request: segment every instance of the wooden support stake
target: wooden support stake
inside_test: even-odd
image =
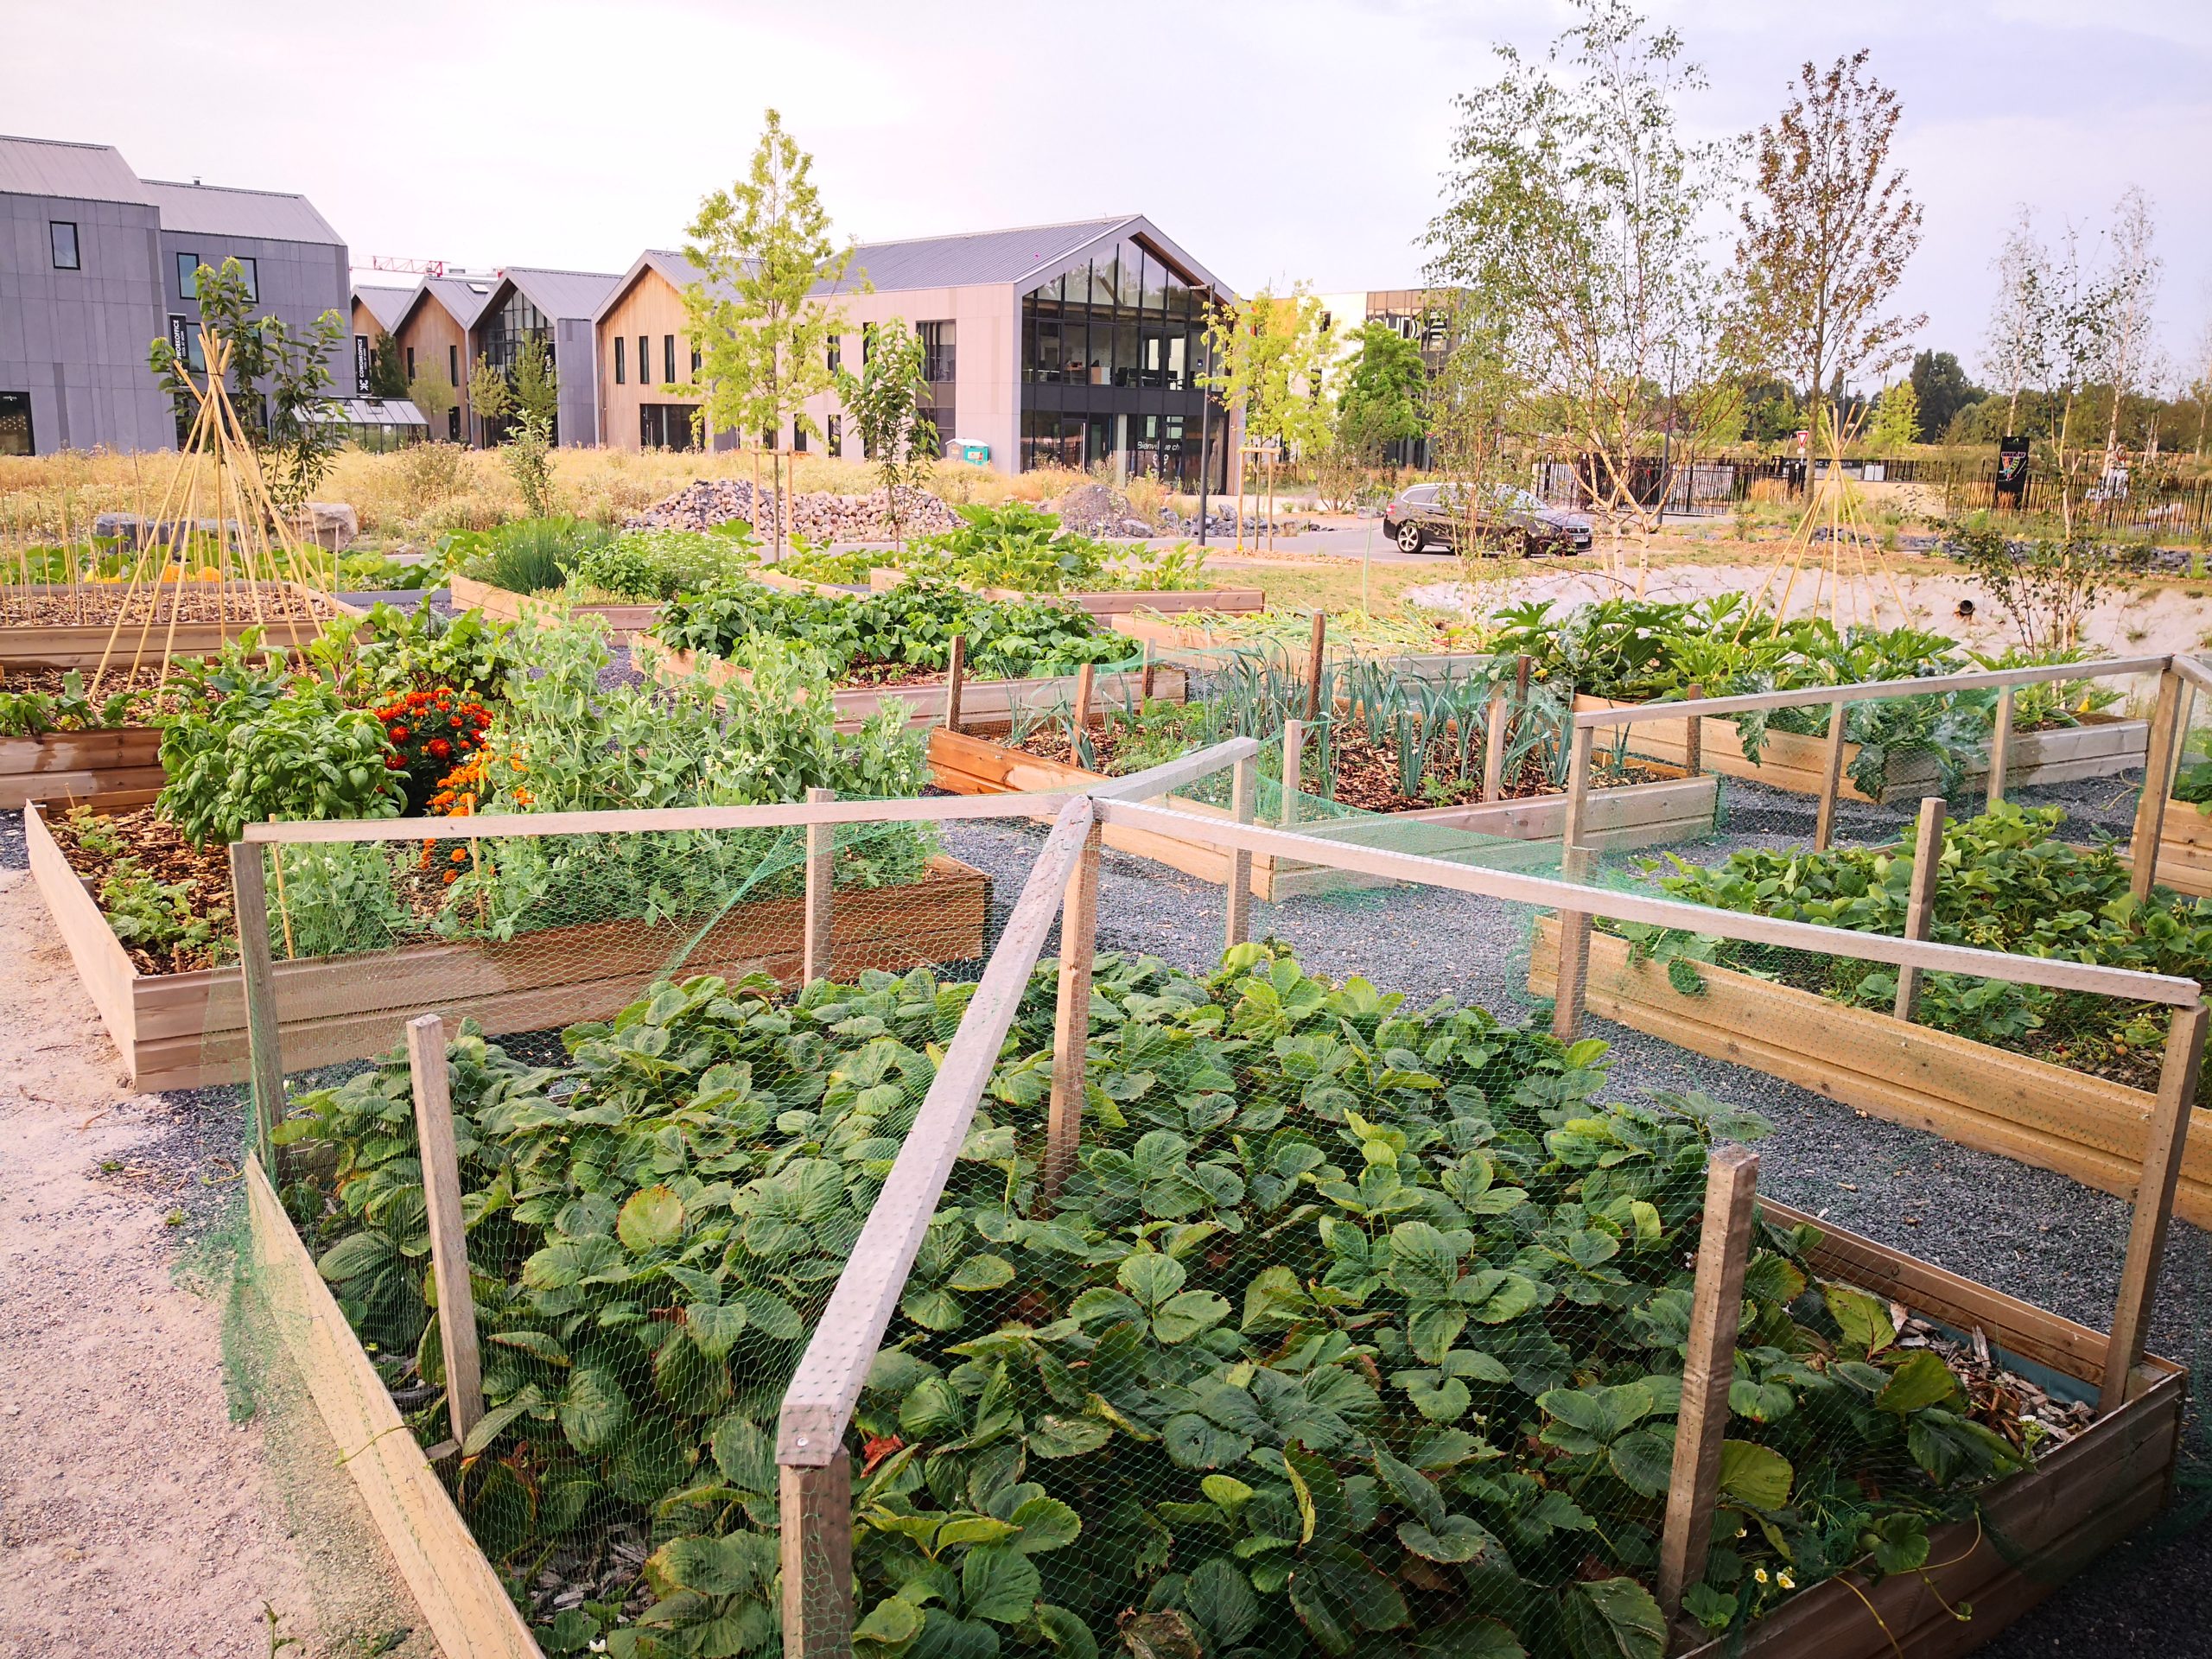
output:
[[[456,1445],[462,1445],[484,1413],[480,1353],[469,1270],[453,1112],[450,1099],[445,1026],[442,1017],[432,1013],[408,1021],[407,1036],[416,1121],[434,1272],[450,1432]]]
[[[944,724],[948,729],[957,732],[960,729],[960,709],[964,667],[964,634],[955,632],[950,639],[947,677]]]
[[[2149,734],[2144,781],[2131,847],[2131,891],[2139,900],[2147,899],[2154,881],[2164,812],[2178,754],[2181,706],[2186,683],[2171,668],[2161,675],[2158,699]]]
[[[1507,690],[1501,684],[1493,687],[1489,702],[1485,731],[1484,765],[1482,799],[1491,803],[1502,798],[1510,709]]]
[[[2014,688],[2008,685],[2000,690],[1993,717],[1994,722],[1989,751],[1989,768],[1986,784],[1986,805],[1992,808],[2001,803],[2004,798],[2009,753],[2013,732],[2013,707]]]
[[[1566,1042],[1576,1038],[1584,1010],[1592,919],[1587,912],[1560,911],[1560,938],[1552,1027],[1554,1036]],[[1574,881],[1586,880],[1594,867],[1595,858],[1589,848],[1570,844],[1562,857],[1561,879]]]
[[[1947,808],[1944,798],[1939,796],[1923,798],[1920,804],[1915,842],[1914,861],[1904,937],[1925,941],[1932,930],[1936,895],[1943,849]],[[1920,991],[1920,969],[1910,965],[1900,966],[1893,1008],[1895,1018],[1910,1022],[1916,1019]]]
[[[1840,700],[1834,703],[1827,738],[1814,842],[1815,851],[1827,851],[1832,841],[1839,794],[1842,780],[1845,743],[1844,734],[1848,703]]]
[[[828,1463],[818,1465],[779,1465],[779,1519],[783,1614],[783,1650],[785,1659],[852,1659],[853,1628],[851,1548],[852,1510],[849,1457],[841,1446]]]
[[[1676,1438],[1661,1548],[1656,1593],[1663,1618],[1671,1623],[1688,1587],[1703,1581],[1715,1511],[1742,1300],[1755,1209],[1758,1156],[1745,1147],[1726,1146],[1714,1151],[1708,1162],[1707,1182]]]
[[[1302,784],[1302,756],[1306,723],[1296,718],[1285,721],[1282,740],[1282,781],[1279,817],[1284,828],[1294,827],[1297,821],[1297,800]]]
[[[1702,772],[1702,716],[1694,711],[1686,721],[1685,751],[1685,772],[1694,779]],[[1687,687],[1686,698],[1692,701],[1701,699],[1703,695],[1700,685],[1694,683]]]
[[[1246,941],[1249,932],[1250,899],[1251,854],[1248,849],[1232,849],[1229,861],[1225,908],[1224,950]],[[1250,825],[1254,819],[1257,779],[1256,757],[1249,756],[1235,763],[1232,772],[1232,816],[1236,823]]]
[[[1094,961],[1102,826],[1094,823],[1067,881],[1061,917],[1059,963],[1047,1141],[1039,1179],[1040,1198],[1047,1211],[1075,1166],[1085,1097],[1087,1052]]]
[[[1095,664],[1086,662],[1079,665],[1071,713],[1069,737],[1071,765],[1079,765],[1077,756],[1080,740],[1089,724],[1094,695]]]
[[[1306,679],[1304,719],[1310,724],[1318,719],[1325,649],[1326,613],[1318,610],[1313,614]]]
[[[1528,654],[1522,653],[1516,656],[1514,692],[1515,705],[1517,710],[1525,707],[1533,667],[1533,658]]]
[[[2134,1200],[2121,1284],[2109,1338],[2099,1408],[2104,1414],[2124,1403],[2132,1391],[2133,1373],[2142,1358],[2204,1053],[2209,1010],[2201,1003],[2173,1010],[2156,1100],[2147,1128],[2145,1156]]]
[[[821,823],[807,825],[801,974],[801,986],[830,976],[832,959],[835,823]],[[808,787],[805,797],[810,804],[834,800],[835,791],[824,787]]]
[[[1142,643],[1140,677],[1140,694],[1141,706],[1148,703],[1154,697],[1155,675],[1153,657],[1154,645],[1150,639]]]
[[[1570,748],[1561,841],[1563,870],[1574,849],[1581,845],[1581,835],[1589,788],[1589,774],[1592,760],[1593,728],[1578,727],[1573,729]]]
[[[258,1154],[273,1183],[281,1189],[283,1179],[282,1163],[273,1141],[273,1131],[285,1115],[285,1100],[272,960],[269,940],[265,868],[260,845],[233,842],[229,852],[245,1006],[255,1132]]]

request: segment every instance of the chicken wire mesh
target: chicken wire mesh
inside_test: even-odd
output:
[[[906,1282],[849,1432],[853,1556],[812,1566],[796,1594],[829,1645],[875,1652],[1234,1652],[1660,1653],[1671,1639],[1656,1596],[1711,1145],[1767,1132],[1753,1107],[1649,1080],[1690,1055],[1646,1042],[1629,1090],[1603,1038],[1560,1039],[1454,996],[1408,999],[1359,976],[1316,973],[1278,936],[1208,963],[1163,938],[1162,958],[1103,921],[1084,1063],[1080,1143],[1064,1186],[1046,1190],[1056,975],[1040,969]],[[1820,1225],[1770,1218],[1753,1236],[1726,1398],[1713,1548],[1683,1590],[1684,1636],[1735,1643],[1765,1611],[1846,1570],[1865,1582],[1955,1566],[1931,1549],[1982,1547],[2031,1573],[2063,1572],[1983,1498],[2085,1435],[2100,1385],[1893,1297],[1889,1280],[1823,1255]],[[2158,1474],[2167,1447],[2138,1446],[2120,1456],[2113,1478],[2129,1491]],[[1277,906],[1278,924],[1303,908],[1342,942],[1344,899]],[[1529,931],[1536,912],[1486,900]]]

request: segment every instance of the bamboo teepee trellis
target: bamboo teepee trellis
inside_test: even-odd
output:
[[[1738,632],[1761,619],[1776,630],[1786,621],[1801,578],[1809,571],[1813,590],[1806,615],[1822,616],[1840,631],[1858,623],[1879,624],[1884,585],[1902,623],[1911,618],[1881,541],[1867,528],[1859,496],[1843,471],[1846,441],[1858,436],[1864,424],[1863,416],[1846,430],[1842,421],[1824,412],[1817,422],[1827,448],[1824,469],[1808,478],[1807,505],[1790,536],[1751,599]],[[1825,551],[1816,550],[1815,537],[1824,528],[1827,532]],[[1770,613],[1765,607],[1778,582],[1781,589]]]
[[[134,672],[143,662],[158,633],[162,683],[168,677],[177,629],[186,607],[187,575],[198,530],[203,459],[213,461],[212,503],[216,529],[201,544],[213,572],[219,620],[266,625],[283,618],[315,619],[321,610],[315,595],[334,585],[335,558],[302,541],[270,493],[225,383],[232,349],[203,325],[200,334],[206,376],[198,379],[181,361],[175,372],[197,406],[178,461],[153,516],[138,518],[129,572],[90,690],[96,696],[109,671],[121,666],[120,649],[129,639],[128,668]]]

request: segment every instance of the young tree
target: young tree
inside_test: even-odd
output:
[[[417,373],[404,387],[404,395],[424,416],[434,438],[445,437],[449,412],[457,406],[458,398],[455,389],[442,376],[434,372],[425,371]]]
[[[850,326],[843,308],[810,297],[818,287],[835,293],[844,280],[855,251],[835,246],[811,174],[811,160],[784,130],[779,112],[770,109],[747,177],[705,198],[687,234],[686,255],[703,275],[683,293],[698,367],[695,385],[665,389],[700,397],[700,422],[753,439],[764,432],[780,433],[788,423],[819,437],[819,429],[803,406],[809,398],[834,388],[826,346]],[[780,442],[771,449],[776,556],[784,546]]]
[[[1993,262],[1999,280],[1982,356],[1983,369],[2006,398],[2005,435],[2018,434],[2019,405],[2024,389],[2048,376],[2050,353],[2050,307],[2043,288],[2050,255],[2034,230],[2031,211],[2023,204]]]
[[[1736,252],[1745,286],[1743,326],[1777,369],[1802,389],[1808,404],[1840,397],[1843,383],[1858,375],[1878,376],[1904,359],[1910,337],[1926,321],[1884,310],[1921,238],[1922,209],[1906,190],[1904,170],[1891,167],[1889,156],[1902,111],[1895,93],[1863,72],[1869,54],[1863,50],[1820,73],[1808,61],[1780,118],[1758,132],[1756,194],[1740,211],[1742,233]]]
[[[1884,453],[1896,453],[1917,440],[1921,426],[1921,412],[1916,391],[1911,379],[1901,379],[1885,389],[1875,404],[1872,417],[1866,429],[1869,445]]]
[[[1331,420],[1326,383],[1328,349],[1320,301],[1301,282],[1285,297],[1265,288],[1239,306],[1217,308],[1206,325],[1213,373],[1198,377],[1202,386],[1220,391],[1230,409],[1242,410],[1246,444],[1272,445],[1281,454],[1319,449],[1329,442]],[[1267,511],[1271,543],[1273,537],[1273,467],[1269,467]]]
[[[887,495],[886,516],[893,529],[895,546],[903,550],[904,509],[900,491],[918,489],[927,482],[940,440],[933,424],[918,412],[928,394],[925,347],[918,334],[896,318],[865,326],[861,371],[857,376],[841,369],[836,380],[839,399]]]
[[[2110,296],[2109,325],[2104,339],[2105,356],[2101,377],[2109,385],[2111,401],[2101,470],[2109,474],[2117,464],[2123,402],[2148,381],[2156,353],[2152,317],[2161,263],[2152,248],[2155,232],[2149,199],[2140,187],[2130,187],[2119,200],[2108,238],[2112,258],[2105,281]]]
[[[1368,321],[1357,333],[1358,352],[1344,378],[1338,404],[1337,435],[1344,448],[1366,463],[1378,462],[1392,444],[1414,442],[1425,435],[1424,405],[1427,386],[1427,369],[1417,345],[1380,320]]]
[[[367,396],[387,399],[397,399],[409,397],[410,381],[406,372],[403,351],[395,335],[388,332],[380,335],[372,353]]]
[[[1624,537],[1631,526],[1640,533],[1639,582],[1664,490],[1638,489],[1638,465],[1658,461],[1661,389],[1688,388],[1673,402],[1679,425],[1702,426],[1702,402],[1724,396],[1729,385],[1719,307],[1700,220],[1732,161],[1726,146],[1688,144],[1677,133],[1675,99],[1704,83],[1672,29],[1654,33],[1624,0],[1575,0],[1580,18],[1537,62],[1501,46],[1497,80],[1456,100],[1462,123],[1454,140],[1448,207],[1428,230],[1431,283],[1468,290],[1470,327],[1500,353],[1505,379],[1528,390],[1512,407],[1518,419],[1541,414],[1529,442],[1552,433],[1577,456],[1618,576],[1625,569]]]
[[[2212,425],[2212,319],[2209,319],[2198,337],[2191,356],[2198,372],[2187,390],[2187,396],[2196,406],[2196,429],[2195,454],[2200,460],[2205,452],[2209,425]]]
[[[512,394],[505,374],[491,364],[487,355],[480,353],[467,376],[468,400],[480,444],[486,443],[493,426],[508,416],[512,410]]]

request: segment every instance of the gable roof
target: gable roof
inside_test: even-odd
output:
[[[411,307],[417,289],[387,285],[356,284],[352,290],[352,298],[364,306],[387,333],[393,331]]]
[[[389,327],[395,332],[406,324],[424,303],[435,302],[465,331],[474,327],[489,304],[500,280],[493,276],[462,273],[451,276],[427,277],[412,291],[412,298]]]
[[[113,146],[0,135],[0,193],[125,203],[141,206],[154,206],[153,199],[130,166]]]
[[[817,293],[858,291],[863,275],[876,292],[1007,283],[1020,289],[1036,286],[1089,257],[1097,245],[1124,238],[1135,240],[1179,269],[1198,286],[1210,287],[1227,299],[1236,296],[1139,214],[1119,216],[1060,224],[858,245],[842,284],[817,284]],[[703,274],[680,251],[648,249],[609,290],[596,315],[603,316],[649,269],[679,289],[702,279]]]
[[[302,194],[147,179],[143,185],[161,210],[162,230],[171,232],[232,236],[336,246],[344,246],[344,239]]]
[[[501,275],[550,319],[591,319],[622,279],[621,275],[510,266]]]

